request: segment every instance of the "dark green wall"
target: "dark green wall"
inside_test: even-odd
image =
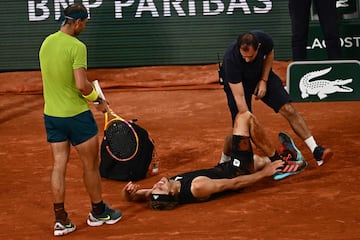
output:
[[[217,15],[205,16],[203,12],[203,1],[185,1],[180,5],[186,16],[179,16],[179,12],[171,5],[171,16],[164,16],[164,0],[145,1],[148,4],[154,2],[159,17],[153,17],[150,11],[143,11],[141,17],[135,17],[140,2],[144,1],[136,0],[132,6],[122,8],[122,18],[115,18],[115,2],[121,1],[90,1],[91,3],[102,2],[100,6],[90,9],[90,20],[87,27],[80,37],[88,46],[88,57],[89,67],[117,67],[176,64],[204,64],[217,62],[217,52],[221,56],[226,46],[237,37],[239,33],[255,28],[265,30],[273,35],[277,46],[275,55],[279,59],[290,59],[289,45],[290,29],[287,7],[287,1],[273,1],[269,0],[261,1],[253,0],[241,1],[242,8],[238,8],[231,14],[227,14],[230,0],[217,0],[224,4],[224,11]],[[28,2],[38,4],[43,1],[19,1],[1,0],[0,19],[3,35],[0,46],[1,57],[0,70],[38,69],[38,51],[44,37],[59,29],[59,23],[55,21],[54,2],[58,5],[62,1],[44,1],[51,12],[49,18],[42,21],[30,21]],[[255,8],[263,9],[267,7],[266,13],[256,13]],[[189,3],[195,3],[195,8],[189,9]],[[211,9],[217,9],[217,4],[210,4]],[[36,16],[44,15],[42,11],[37,11]],[[243,12],[248,7],[249,13]]]
[[[221,57],[224,50],[229,43],[236,39],[239,33],[253,29],[263,29],[273,36],[275,43],[275,56],[277,60],[287,60],[291,59],[290,42],[291,32],[287,4],[288,0],[195,0],[184,0],[176,8],[173,4],[174,0],[89,0],[80,2],[90,2],[90,19],[87,27],[80,37],[88,46],[88,59],[89,67],[116,67],[193,64],[207,64],[217,62],[217,53]],[[32,0],[24,1],[2,0],[0,10],[0,21],[2,32],[0,47],[1,56],[0,63],[0,71],[39,69],[38,56],[38,51],[42,41],[49,34],[59,30],[60,23],[56,21],[60,12],[69,1],[61,0]],[[210,3],[210,7],[214,14],[207,14],[206,3]],[[145,9],[152,7],[152,11],[140,11],[142,2]],[[133,3],[132,5],[119,8],[120,4],[124,4]],[[165,11],[168,2],[170,11]],[[217,9],[221,9],[217,13],[213,12]],[[231,6],[236,6],[232,12]],[[46,17],[40,21],[41,16]],[[47,10],[50,16],[46,16]]]

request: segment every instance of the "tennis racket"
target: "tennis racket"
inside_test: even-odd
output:
[[[130,122],[117,115],[108,105],[107,108],[107,112],[105,112],[104,139],[102,140],[106,141],[106,149],[111,156],[115,159],[119,161],[126,161],[130,160],[137,154],[139,147],[139,141],[138,136],[136,132],[130,123]],[[106,100],[101,88],[98,80],[94,80],[93,84],[97,92],[102,99]]]

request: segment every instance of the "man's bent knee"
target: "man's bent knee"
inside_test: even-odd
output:
[[[238,135],[249,136],[249,129],[250,119],[254,116],[248,111],[245,112],[237,114],[234,125],[233,134]]]
[[[280,108],[279,113],[284,116],[287,117],[289,117],[297,115],[297,111],[296,110],[291,103],[287,103],[285,104]]]

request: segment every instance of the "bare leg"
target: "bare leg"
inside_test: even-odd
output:
[[[279,112],[289,123],[294,132],[304,141],[312,153],[319,166],[320,166],[327,161],[333,156],[333,151],[329,148],[324,148],[318,145],[316,141],[312,135],[305,121],[302,116],[298,113],[291,103],[287,103],[281,108]]]
[[[236,120],[234,126],[234,130],[233,134],[226,136],[223,148],[223,153],[230,157],[232,146],[232,136],[235,135],[250,136],[255,145],[261,149],[267,156],[273,156],[275,153],[275,147],[272,145],[265,132],[258,122],[255,116],[249,112],[245,112],[237,115]]]
[[[303,140],[305,140],[310,137],[312,136],[312,135],[305,121],[302,116],[298,113],[291,103],[286,103],[279,111],[279,112],[289,123],[294,132]]]
[[[50,145],[53,158],[53,167],[51,177],[51,184],[54,201],[54,203],[63,203],[65,199],[65,179],[67,167],[68,159],[69,161],[70,146],[69,142],[65,141],[66,142],[51,143]]]
[[[271,162],[269,158],[265,156],[261,156],[254,154],[254,168],[255,172],[258,171],[259,171],[265,167],[265,165]]]
[[[249,111],[245,100],[243,87],[242,82],[238,84],[230,84],[230,87],[236,101],[238,112],[234,120],[234,123],[232,135],[235,136],[250,137],[253,141],[266,155],[271,157],[275,155],[275,149],[270,142],[261,126],[258,123],[255,116]],[[228,145],[228,139],[226,139],[224,147],[224,154],[233,147]]]
[[[274,155],[275,153],[275,148],[272,144],[270,140],[268,138],[264,130],[261,126],[257,120],[254,115],[251,114],[250,123],[250,128],[251,138],[255,145],[263,151],[266,155],[270,157]]]
[[[250,119],[252,118],[252,114],[248,111],[240,113],[240,111],[236,116],[233,129],[233,135],[250,136]]]
[[[98,137],[97,135],[87,141],[76,146],[76,150],[77,150],[83,163],[83,177],[86,189],[93,204],[102,201],[102,196],[101,179],[99,171],[99,150]]]
[[[258,123],[254,115],[248,111],[240,114],[237,114],[234,125],[233,132],[232,142],[231,159],[233,162],[232,164],[239,167],[243,170],[245,170],[244,173],[249,172],[255,172],[256,168],[260,168],[265,166],[263,161],[266,159],[259,159],[259,162],[255,163],[253,156],[253,153],[250,140],[266,154],[267,156],[277,158],[275,149],[267,137],[264,131]]]

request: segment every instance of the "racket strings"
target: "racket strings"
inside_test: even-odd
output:
[[[137,136],[132,127],[128,125],[128,123],[118,120],[116,120],[111,122],[105,132],[106,139],[109,151],[120,160],[126,160],[132,157],[137,152],[138,144]]]

